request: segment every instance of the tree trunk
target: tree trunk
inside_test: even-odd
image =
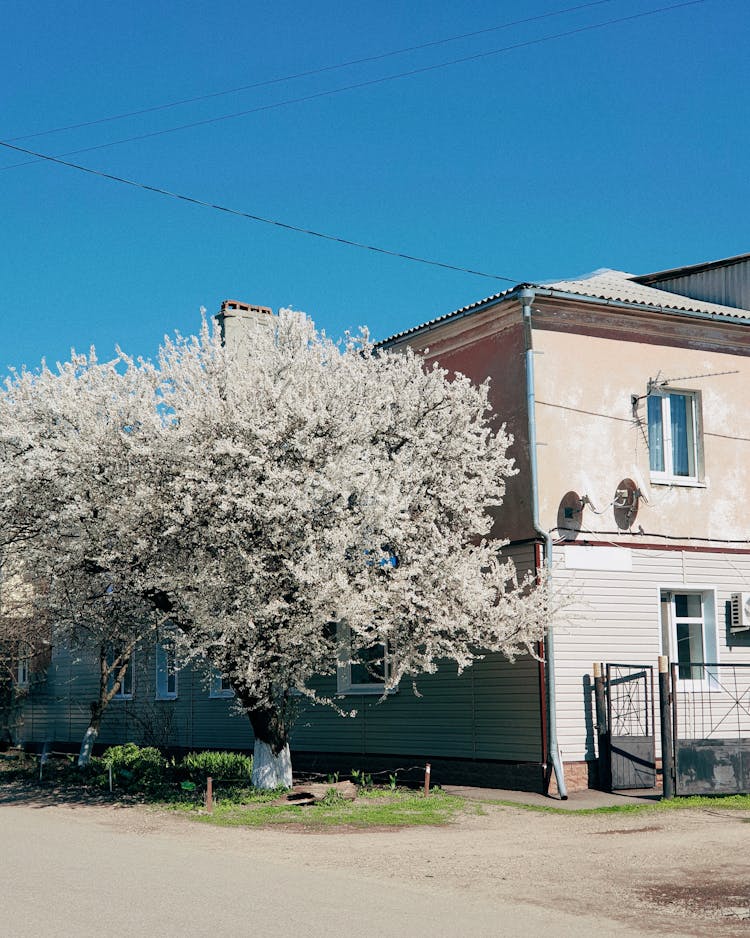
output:
[[[279,711],[272,708],[258,710],[253,710],[248,713],[255,737],[253,758],[252,785],[258,789],[291,788],[293,783],[291,759],[288,738],[288,729]]]
[[[103,708],[100,701],[93,701],[90,703],[91,715],[90,722],[82,741],[77,764],[79,769],[89,766],[93,748],[98,737],[100,727]]]
[[[253,754],[252,783],[253,787],[260,789],[291,788],[293,780],[290,750],[287,742],[279,753],[275,753],[271,745],[261,740],[256,737]]]

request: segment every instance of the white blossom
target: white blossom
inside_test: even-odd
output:
[[[14,542],[36,580],[49,579],[55,615],[81,637],[83,621],[100,637],[122,648],[169,620],[185,657],[208,661],[229,679],[254,728],[257,760],[269,769],[261,782],[289,781],[288,735],[298,693],[316,700],[315,678],[335,672],[342,655],[336,625],[346,623],[353,651],[383,644],[393,651],[386,690],[453,661],[460,672],[488,650],[515,657],[541,638],[549,611],[548,589],[528,578],[518,584],[512,563],[501,558],[502,542],[491,537],[492,509],[502,504],[506,479],[515,472],[505,429],[492,423],[487,386],[424,364],[416,355],[377,352],[364,334],[337,344],[319,333],[304,315],[283,310],[267,330],[254,333],[251,345],[230,351],[205,323],[199,337],[166,339],[156,363],[133,361],[120,352],[114,362],[100,365],[93,356],[75,356],[55,372],[23,373],[9,380],[0,399],[0,508],[5,540]],[[63,595],[67,588],[76,611],[65,618]]]

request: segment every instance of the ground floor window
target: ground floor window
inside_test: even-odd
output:
[[[178,695],[178,672],[175,649],[173,645],[165,642],[156,646],[156,699],[165,700],[176,699]]]
[[[338,628],[339,648],[339,658],[337,670],[337,693],[342,694],[382,694],[386,683],[390,675],[390,656],[387,647],[381,643],[353,651],[350,630],[345,624],[340,624]]]
[[[229,698],[234,696],[234,692],[231,685],[230,679],[226,676],[221,674],[217,671],[212,671],[209,695],[212,698]]]
[[[27,687],[29,683],[30,679],[31,651],[29,647],[26,643],[20,643],[18,655],[16,673],[16,682],[19,687]]]
[[[125,672],[118,688],[112,699],[115,700],[128,700],[133,698],[134,690],[134,653],[132,653]],[[111,689],[122,665],[118,664],[113,668],[118,653],[113,650],[107,655],[107,663],[110,670],[108,681],[108,688]]]
[[[716,602],[714,591],[672,590],[661,590],[662,650],[677,667],[678,681],[685,683],[702,683],[708,680],[709,674],[705,664],[717,663]]]

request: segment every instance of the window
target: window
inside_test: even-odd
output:
[[[648,394],[647,401],[649,460],[652,481],[677,482],[699,482],[699,443],[699,401],[697,392],[685,392],[661,391]]]
[[[23,642],[19,647],[16,675],[16,682],[19,687],[28,687],[30,680],[30,672],[31,656],[29,646]]]
[[[214,670],[212,674],[209,695],[212,698],[229,698],[235,695],[231,685],[229,678]]]
[[[130,660],[117,692],[113,696],[112,700],[128,700],[133,698],[134,690],[134,682],[133,678],[134,666],[134,654],[131,654]],[[108,689],[112,689],[119,667],[115,671],[111,671],[108,678]],[[115,652],[109,652],[107,659],[107,665],[111,668],[116,656]]]
[[[176,699],[178,695],[178,670],[174,645],[170,643],[156,645],[156,700],[169,700]]]
[[[662,644],[663,651],[677,667],[678,680],[684,685],[705,683],[711,675],[705,664],[717,663],[717,646],[715,604],[715,594],[711,591],[676,591],[662,590],[661,595]]]
[[[389,677],[389,654],[385,645],[378,643],[352,653],[350,629],[341,623],[338,627],[339,645],[339,659],[337,669],[337,693],[342,694],[383,694],[385,684]]]

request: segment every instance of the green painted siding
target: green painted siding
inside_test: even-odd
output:
[[[417,679],[418,697],[407,684],[381,702],[377,696],[354,694],[336,700],[344,711],[356,710],[356,716],[342,716],[327,706],[300,704],[303,708],[293,731],[292,744],[297,751],[385,755],[407,754],[449,758],[535,762],[542,760],[538,661],[528,657],[513,663],[493,654],[458,676],[454,665],[446,664],[435,674]],[[104,715],[99,743],[108,744],[126,741],[189,748],[251,748],[253,739],[248,719],[235,711],[233,699],[211,699],[206,674],[188,666],[179,673],[177,700],[157,700],[155,650],[142,648],[136,655],[133,700],[113,700]],[[20,738],[27,742],[79,743],[88,724],[88,702],[96,695],[97,679],[95,660],[59,649],[54,656],[45,681],[37,686],[25,706]],[[508,551],[522,573],[534,564],[532,547],[528,545]],[[336,678],[320,680],[318,687],[325,695],[336,696]]]

